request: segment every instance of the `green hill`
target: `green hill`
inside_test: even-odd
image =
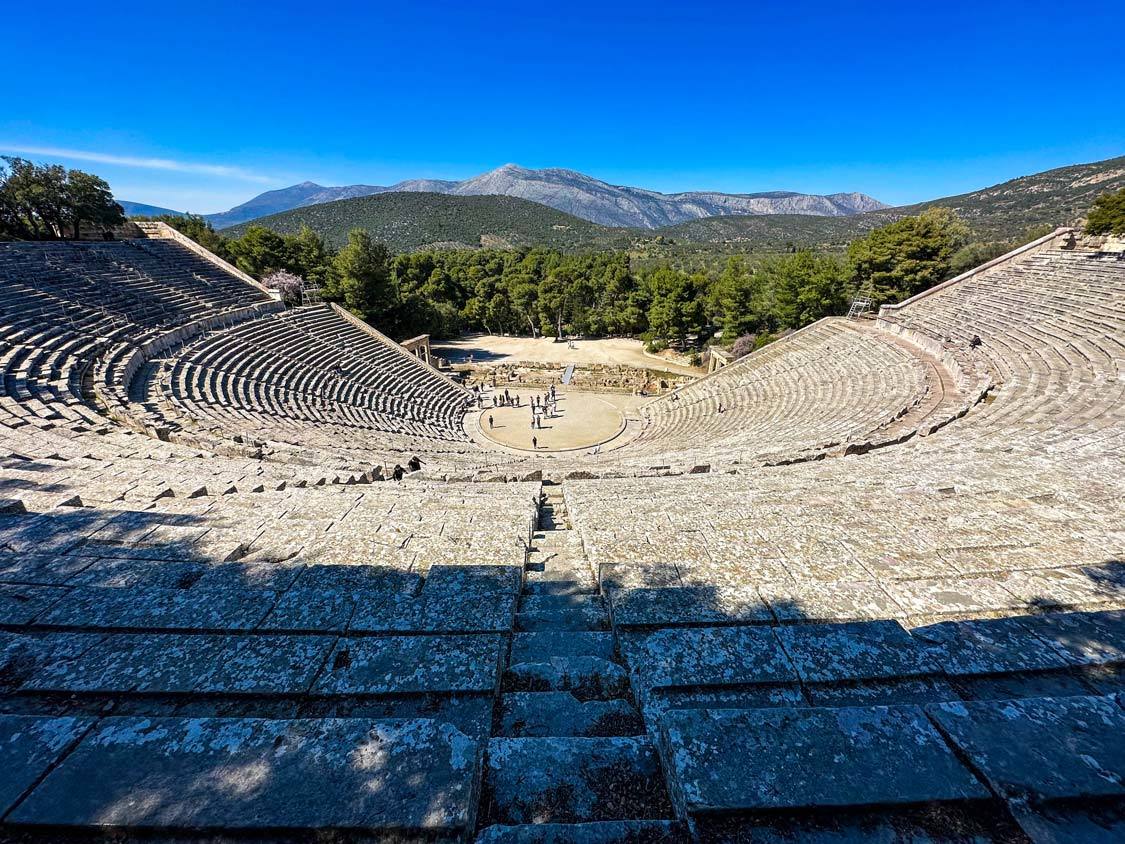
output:
[[[568,251],[627,245],[629,230],[607,228],[527,200],[502,196],[460,196],[415,192],[392,192],[317,204],[259,218],[223,231],[223,235],[240,236],[249,225],[260,225],[282,233],[296,233],[305,224],[336,247],[345,244],[348,232],[354,228],[366,229],[374,239],[384,242],[394,251],[410,251],[430,247],[471,248],[484,247],[509,248],[540,245]]]
[[[771,215],[704,218],[657,230],[659,234],[677,242],[737,245],[767,249],[781,247],[788,243],[805,246],[839,247],[872,229],[931,207],[940,206],[953,209],[967,222],[976,238],[983,241],[1006,241],[1017,237],[1033,227],[1046,224],[1056,226],[1076,223],[1082,219],[1098,195],[1125,188],[1125,160],[1124,156],[1098,162],[1069,166],[1015,179],[974,192],[844,217],[813,217],[789,215]]]

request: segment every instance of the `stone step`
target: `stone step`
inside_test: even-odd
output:
[[[580,596],[526,596],[521,599],[519,607],[520,611],[541,612],[578,612],[595,611],[603,614],[607,613],[605,602],[600,596],[578,595]]]
[[[516,618],[516,630],[522,632],[545,631],[551,630],[564,631],[595,631],[609,629],[608,618],[604,613],[592,608],[571,610],[535,611],[518,612]],[[531,598],[560,596],[533,596]],[[579,595],[563,597],[590,597]]]
[[[525,564],[525,573],[533,575],[533,579],[577,579],[595,582],[594,574],[587,562],[583,559],[532,555]]]
[[[578,557],[582,557],[583,547],[580,539],[574,531],[566,530],[551,530],[537,532],[532,538],[532,553],[539,552],[566,553]]]
[[[690,840],[685,830],[674,821],[627,820],[569,824],[493,825],[482,830],[476,839],[476,844],[676,844]]]
[[[580,701],[569,692],[515,692],[502,695],[499,734],[506,737],[625,736],[636,736],[644,733],[644,725],[639,713],[629,702],[621,699]]]
[[[600,595],[586,594],[532,595],[522,597],[517,615],[517,629],[522,631],[545,630],[607,630],[609,621],[604,602]]]
[[[509,661],[512,665],[548,661],[553,657],[595,657],[610,663],[614,658],[614,638],[610,632],[582,632],[544,631],[542,632],[517,633],[513,636]]]
[[[590,569],[589,564],[579,549],[565,543],[553,543],[540,541],[529,550],[528,561],[550,568],[552,564],[560,564]]]
[[[581,700],[608,699],[628,697],[630,689],[628,675],[623,667],[607,660],[591,656],[553,657],[540,662],[512,663],[503,676],[502,689],[507,692],[522,691],[569,691]]]
[[[486,821],[504,824],[576,823],[636,819],[667,819],[672,817],[672,810],[655,750],[646,738],[622,737],[594,738],[555,737],[551,738],[495,738],[489,741],[485,772],[483,810]]]
[[[597,583],[591,578],[581,579],[560,576],[550,577],[528,578],[523,591],[524,596],[563,596],[596,595],[598,591]]]

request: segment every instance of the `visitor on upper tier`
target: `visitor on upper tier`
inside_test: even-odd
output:
[[[401,481],[405,474],[405,472],[402,466],[398,464],[396,464],[393,470],[392,475],[393,479],[397,482]]]
[[[420,470],[422,466],[422,463],[419,458],[415,454],[408,462],[408,467],[411,472],[415,472]]]

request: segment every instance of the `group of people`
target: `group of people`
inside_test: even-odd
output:
[[[543,419],[557,417],[558,407],[558,398],[555,386],[551,385],[546,393],[532,396],[530,401],[527,405],[531,411],[530,428],[535,429],[543,429]],[[492,407],[523,407],[523,401],[518,394],[513,394],[506,388],[502,393],[498,391],[491,396]],[[477,403],[483,410],[484,406],[484,396],[482,390],[477,392]],[[494,429],[495,425],[494,415],[489,414],[487,418],[489,430]],[[538,448],[538,437],[532,436],[532,445],[534,449]]]
[[[557,414],[557,396],[553,384],[547,393],[542,396],[533,396],[531,404],[531,425],[532,429],[543,427],[542,420],[546,418],[554,418]]]

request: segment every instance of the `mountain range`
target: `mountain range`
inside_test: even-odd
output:
[[[423,248],[547,246],[560,249],[624,248],[643,251],[681,249],[734,252],[760,248],[770,250],[801,246],[837,249],[872,229],[933,206],[949,207],[966,220],[976,240],[1004,242],[1020,237],[1033,226],[1073,224],[1083,217],[1097,195],[1125,188],[1125,156],[1098,162],[1068,166],[1015,179],[970,193],[894,208],[885,208],[848,215],[775,214],[725,215],[693,219],[659,229],[604,226],[523,198],[493,195],[460,196],[437,192],[394,191],[306,206],[256,219],[255,223],[285,233],[294,233],[307,225],[337,247],[345,242],[349,229],[363,228],[397,252]],[[236,236],[246,229],[245,222],[227,232]]]
[[[654,229],[696,219],[729,215],[790,214],[825,216],[844,216],[889,207],[863,193],[841,193],[817,195],[783,191],[743,194],[701,191],[667,194],[635,187],[612,185],[576,171],[557,168],[534,170],[510,164],[463,181],[411,179],[388,186],[362,185],[327,187],[308,181],[282,189],[265,192],[230,210],[205,216],[217,230],[285,211],[339,200],[392,192],[421,192],[463,196],[506,196],[529,200],[603,226]],[[129,215],[179,213],[135,203],[121,202]]]

